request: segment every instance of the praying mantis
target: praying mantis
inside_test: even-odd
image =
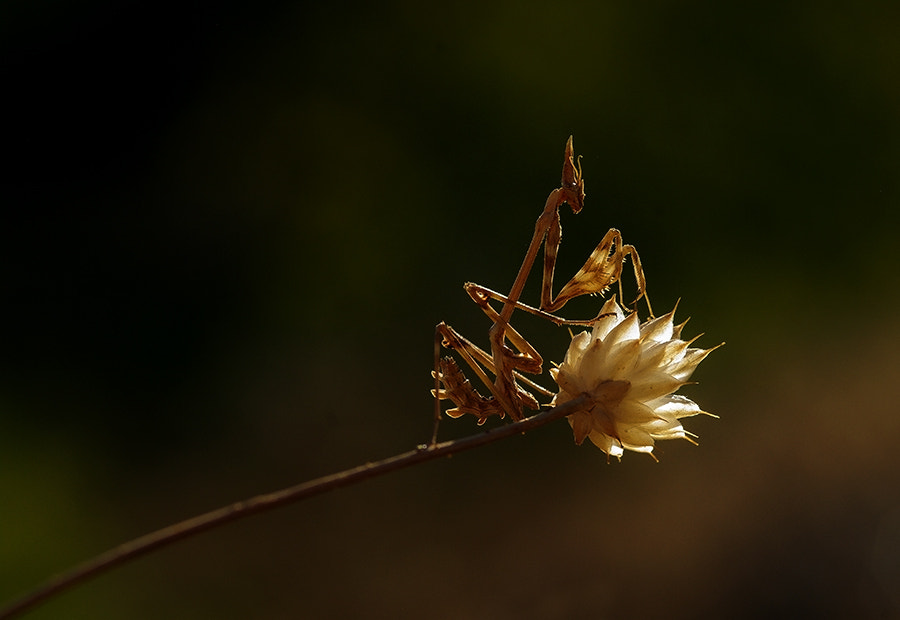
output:
[[[608,231],[575,276],[564,285],[557,295],[553,294],[554,272],[562,233],[559,209],[567,203],[575,215],[582,210],[585,196],[580,157],[576,166],[572,135],[565,146],[561,186],[551,192],[535,225],[535,230],[524,259],[508,294],[504,295],[474,283],[466,283],[464,289],[494,324],[489,331],[490,353],[465,338],[444,322],[437,324],[435,334],[435,368],[434,372],[435,423],[431,445],[436,443],[437,430],[441,415],[440,400],[449,399],[455,406],[445,412],[452,417],[474,414],[481,425],[493,414],[502,418],[508,415],[514,422],[524,419],[524,409],[538,410],[540,406],[535,396],[519,383],[550,397],[552,393],[522,374],[542,374],[543,357],[510,323],[513,312],[518,309],[543,317],[558,325],[590,325],[595,319],[585,321],[564,319],[553,314],[572,299],[583,295],[602,294],[615,284],[619,284],[619,297],[623,303],[621,280],[625,260],[630,256],[639,292],[634,305],[643,297],[652,316],[652,309],[646,294],[646,281],[638,253],[633,246],[624,244],[620,232],[614,228]],[[520,303],[520,297],[542,243],[544,247],[543,274],[539,309]],[[490,396],[483,396],[474,388],[452,357],[439,358],[441,346],[455,351],[490,392]],[[503,304],[499,311],[491,305],[492,300]]]

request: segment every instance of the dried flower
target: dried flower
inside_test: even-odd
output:
[[[577,412],[568,418],[573,429],[576,443],[580,445],[586,437],[609,455],[620,458],[626,449],[651,454],[656,440],[681,438],[691,441],[694,436],[682,427],[679,419],[705,413],[691,399],[673,393],[685,384],[699,363],[716,347],[707,350],[689,347],[695,339],[686,342],[679,338],[684,324],[673,325],[674,309],[666,315],[640,323],[636,312],[625,315],[617,303],[611,298],[604,306],[590,333],[585,331],[574,336],[562,364],[550,371],[560,390],[552,404],[559,405],[587,392],[594,400],[592,408]]]

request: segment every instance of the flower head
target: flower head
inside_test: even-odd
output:
[[[676,326],[673,322],[675,310],[640,324],[636,311],[626,316],[615,300],[609,299],[589,332],[585,331],[574,336],[563,362],[550,372],[560,389],[552,404],[557,405],[573,399],[583,393],[589,394],[594,402],[591,406],[568,417],[574,433],[575,441],[579,445],[587,438],[609,455],[620,458],[625,449],[651,454],[656,440],[681,438],[690,441],[693,435],[683,429],[679,419],[705,413],[691,399],[673,393],[686,383],[697,366],[714,349],[691,348],[692,341],[682,341],[680,336],[684,323]]]

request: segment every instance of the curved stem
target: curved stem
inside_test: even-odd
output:
[[[290,487],[237,502],[163,528],[120,545],[58,575],[0,609],[0,620],[7,620],[32,609],[52,597],[115,567],[186,538],[249,516],[267,511],[345,486],[407,467],[491,443],[524,432],[573,413],[586,404],[590,398],[585,394],[550,410],[542,412],[518,422],[475,435],[429,446],[423,445],[414,450]]]

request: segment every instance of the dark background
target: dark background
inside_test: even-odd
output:
[[[576,448],[563,421],[506,442],[334,493],[189,540],[107,575],[45,606],[33,618],[497,618],[892,617],[900,615],[900,424],[897,211],[900,152],[900,8],[894,3],[563,2],[387,3],[182,3],[175,9],[139,2],[19,1],[0,4],[3,151],[0,240],[0,599],[8,599],[55,572],[132,537],[222,504],[410,449],[430,436],[432,326],[443,319],[484,345],[489,323],[461,290],[467,279],[506,291],[515,275],[546,196],[558,183],[564,140],[573,133],[588,188],[584,212],[565,214],[558,280],[572,275],[608,228],[615,226],[640,250],[657,313],[676,303],[703,347],[728,342],[701,366],[685,393],[722,418],[688,420],[702,445],[671,441],[658,446],[660,462],[629,452],[620,465],[589,445]],[[549,360],[560,361],[569,339],[564,330],[523,318],[520,326]],[[444,422],[442,439],[476,432],[472,419]],[[582,299],[566,316],[592,317],[601,302]],[[536,273],[525,298],[537,301]]]

